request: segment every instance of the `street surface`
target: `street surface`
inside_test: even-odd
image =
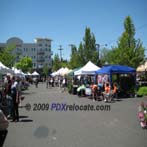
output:
[[[122,99],[113,103],[110,103],[111,110],[109,111],[59,111],[55,110],[51,111],[51,105],[55,103],[61,104],[65,104],[88,105],[88,104],[96,106],[97,105],[109,105],[109,103],[100,102],[96,101],[95,102],[90,99],[86,98],[80,98],[75,95],[71,95],[66,92],[63,92],[57,87],[50,88],[46,89],[46,84],[39,83],[38,88],[33,85],[30,86],[28,90],[24,92],[25,98],[22,102],[22,107],[29,103],[31,107],[30,111],[25,108],[26,107],[19,108],[20,114],[20,122],[10,122],[7,135],[4,141],[3,147],[109,147],[147,147],[147,130],[142,129],[139,124],[137,117],[137,106],[141,101],[145,101],[147,104],[147,98],[134,98]],[[34,110],[35,104],[38,105],[41,104],[49,104],[49,109],[47,110]],[[39,107],[35,108],[39,109]]]

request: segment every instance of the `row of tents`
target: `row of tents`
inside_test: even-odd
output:
[[[117,73],[124,74],[136,72],[136,69],[135,69],[131,67],[119,65],[111,65],[105,66],[101,68],[97,66],[90,61],[86,64],[86,65],[81,68],[73,69],[75,70],[70,70],[67,68],[62,68],[57,71],[52,73],[51,75],[54,76],[69,74],[70,75],[71,73],[71,75],[73,74],[74,76],[83,75],[88,75],[103,74],[108,74]]]
[[[17,75],[18,76],[23,76],[21,77],[25,76],[29,75],[28,76],[32,75],[33,76],[40,76],[38,75],[40,74],[35,71],[32,73],[27,72],[29,73],[23,73],[21,70],[14,67],[11,68],[13,69],[11,69],[6,66],[1,62],[0,63],[0,73],[3,74],[8,74],[8,73]]]
[[[90,75],[108,75],[108,76],[110,80],[111,83],[112,79],[112,75],[115,74],[131,74],[135,75],[136,71],[137,70],[133,68],[128,66],[118,65],[108,65],[104,66],[101,68],[97,66],[90,61],[87,64],[81,68],[76,69],[72,70],[70,70],[67,68],[62,68],[55,72],[50,75],[54,76],[58,76],[60,75],[62,76],[66,74],[69,75],[73,76]]]
[[[86,75],[84,74],[94,75],[97,70],[101,68],[98,67],[90,61],[86,64],[86,65],[81,68],[77,68],[73,70],[68,69],[67,67],[63,68],[63,67],[56,71],[51,74],[51,76],[58,76],[61,75],[59,76],[70,75],[76,75],[74,76],[79,75]]]
[[[67,67],[63,68],[63,67],[59,69],[59,70],[52,73],[51,76],[57,76],[62,75],[60,76],[69,75],[73,75],[77,76],[78,75],[88,75],[103,74],[107,74],[118,73],[122,74],[133,73],[137,71],[140,71],[147,70],[147,62],[143,65],[140,66],[136,69],[135,69],[131,67],[119,65],[111,65],[105,66],[101,68],[97,66],[90,61],[86,64],[86,65],[81,68],[77,68],[73,70],[68,69]],[[35,71],[32,73],[24,73],[20,70],[16,68],[12,67],[14,68],[11,69],[7,67],[3,64],[0,61],[0,71],[2,74],[9,73],[15,74],[21,76],[32,75],[37,76],[40,74]],[[143,69],[144,68],[146,69]]]

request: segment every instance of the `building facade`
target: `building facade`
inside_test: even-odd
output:
[[[19,38],[15,37],[11,37],[13,38],[8,39],[6,43],[0,43],[0,48],[1,50],[5,48],[7,46],[11,45],[15,45],[16,47],[13,51],[12,53],[16,55],[16,59],[15,62],[18,62],[22,57],[26,57],[26,56],[31,58],[33,63],[33,69],[40,70],[42,70],[44,66],[46,66],[47,65],[50,70],[52,67],[52,56],[53,54],[51,50],[51,41],[53,40],[46,38],[38,38],[34,39],[34,43],[23,43],[23,41]]]

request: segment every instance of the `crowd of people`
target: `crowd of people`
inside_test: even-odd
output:
[[[23,96],[22,95],[22,90],[28,87],[29,85],[25,78],[21,78],[18,76],[11,76],[7,75],[5,76],[4,76],[1,82],[0,99],[0,109],[2,109],[7,118],[9,118],[13,120],[11,121],[18,122],[19,120],[19,105],[21,105],[21,100],[25,97]]]
[[[58,76],[54,77],[50,76],[46,78],[46,88],[52,87],[56,87],[54,86],[59,87],[63,87],[63,88],[65,92],[65,88],[66,88],[68,83],[67,78],[66,76]]]
[[[114,99],[113,98],[117,96],[117,92],[118,88],[116,83],[115,82],[112,86],[109,82],[102,83],[97,80],[97,82],[95,82],[93,77],[88,76],[87,78],[83,76],[79,78],[77,77],[73,77],[72,80],[69,80],[68,77],[64,76],[57,76],[55,77],[49,76],[47,77],[42,79],[41,82],[45,82],[46,83],[46,87],[47,89],[51,87],[60,87],[62,92],[67,91],[65,90],[69,88],[69,85],[72,85],[72,90],[73,92],[76,86],[76,91],[75,93],[79,96],[90,96],[94,100],[102,100],[105,102],[110,102]],[[13,119],[11,120],[15,122],[19,121],[19,105],[21,105],[21,101],[24,97],[22,95],[22,89],[27,88],[30,84],[34,84],[38,89],[38,84],[40,81],[40,77],[29,77],[21,78],[17,76],[11,76],[7,75],[3,77],[3,79],[2,84],[3,82],[2,88],[0,94],[0,104],[2,104],[2,105],[0,105],[4,112],[7,117]],[[7,105],[7,109],[2,108],[5,104]],[[87,95],[87,90],[91,91]]]
[[[117,83],[113,83],[113,85],[110,84],[109,80],[108,80],[104,82],[98,82],[98,80],[94,82],[94,79],[91,79],[91,77],[86,78],[88,79],[84,78],[83,78],[77,81],[77,79],[76,80],[76,84],[78,84],[77,87],[77,95],[79,96],[83,96],[90,95],[92,97],[93,101],[99,100],[103,100],[105,102],[110,102],[114,100],[113,98],[115,97],[116,99],[118,91],[118,87]]]
[[[93,84],[91,85],[92,93],[92,98],[95,100],[99,99],[100,100],[104,100],[104,102],[109,102],[113,101],[113,98],[118,96],[117,95],[118,88],[116,83],[115,82],[111,88],[111,84],[108,82],[107,82],[102,86],[104,87],[99,86],[95,84]]]
[[[68,77],[64,76],[56,76],[54,77],[50,76],[46,78],[46,88],[58,86],[56,87],[62,87],[65,92],[66,87],[70,88],[71,87],[70,93],[76,94],[79,96],[91,96],[93,100],[102,100],[105,102],[111,102],[115,96],[116,97],[117,97],[118,87],[117,83],[115,81],[112,86],[110,83],[108,77],[104,76],[104,77],[100,79],[100,77],[97,79],[94,78],[94,76],[79,76],[81,77],[76,76],[72,77],[72,79]],[[89,93],[86,92],[89,91]]]

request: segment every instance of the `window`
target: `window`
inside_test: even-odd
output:
[[[43,44],[39,44],[40,48],[42,45]]]

